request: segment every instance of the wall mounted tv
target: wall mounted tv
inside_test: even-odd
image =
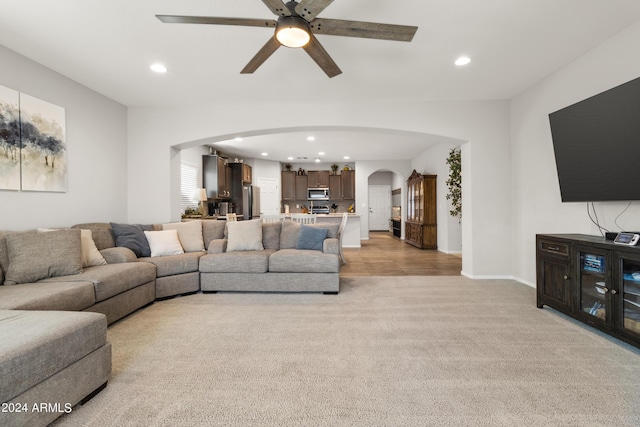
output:
[[[568,202],[623,201],[640,200],[640,77],[550,114],[549,118],[562,201]]]

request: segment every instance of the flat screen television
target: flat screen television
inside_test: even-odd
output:
[[[549,118],[562,201],[568,202],[624,201],[640,200],[640,77],[550,114]]]

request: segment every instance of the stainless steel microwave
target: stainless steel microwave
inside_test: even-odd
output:
[[[329,200],[329,189],[327,188],[308,188],[308,200],[311,201],[322,200],[326,201]]]

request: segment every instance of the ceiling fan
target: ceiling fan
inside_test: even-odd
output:
[[[285,4],[282,0],[261,0],[273,13],[278,16],[278,20],[243,18],[188,16],[164,15],[155,15],[162,23],[176,23],[248,26],[275,28],[275,33],[242,70],[240,74],[249,74],[255,71],[282,45],[295,48],[302,47],[330,78],[338,75],[342,72],[317,39],[314,34],[320,34],[410,42],[417,30],[417,26],[408,26],[344,20],[317,18],[317,15],[333,2],[333,0],[313,0],[289,1]]]

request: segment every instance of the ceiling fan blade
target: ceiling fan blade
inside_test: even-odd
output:
[[[335,0],[302,0],[295,8],[296,13],[309,22],[313,20],[320,13]]]
[[[327,75],[331,78],[342,73],[342,72],[315,36],[311,35],[311,39],[309,43],[303,47],[303,48],[320,67]]]
[[[287,6],[280,0],[262,0],[265,5],[272,11],[272,13],[278,16],[290,16],[291,12]]]
[[[416,32],[419,27],[414,26],[410,26],[354,21],[316,18],[310,24],[313,33],[319,34],[366,38],[400,41],[411,41]]]
[[[269,40],[257,53],[242,70],[240,74],[250,74],[254,72],[282,45],[276,40],[275,35],[269,39]]]
[[[175,23],[198,24],[223,25],[248,26],[263,27],[275,27],[277,23],[275,20],[267,20],[247,18],[212,17],[196,16],[186,16],[164,15],[156,15],[157,18],[164,23]]]

